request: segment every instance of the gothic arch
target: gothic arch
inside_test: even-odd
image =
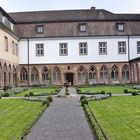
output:
[[[3,70],[3,80],[4,86],[7,86],[7,82],[8,84],[7,79],[8,81],[7,76],[7,65],[8,64],[4,63]]]
[[[100,82],[105,84],[108,83],[109,78],[109,74],[108,69],[104,64],[100,69]]]
[[[90,67],[88,73],[88,78],[90,83],[97,83],[97,70],[95,66],[93,65],[91,66]]]
[[[57,83],[61,81],[61,73],[60,69],[56,66],[53,70],[53,82]]]
[[[130,70],[128,65],[126,63],[122,68],[122,80],[125,81],[129,81],[130,77],[130,71],[129,73]]]
[[[82,66],[80,66],[77,73],[78,73],[78,79],[79,83],[83,84],[86,83],[86,71],[84,67]]]
[[[49,71],[47,67],[45,67],[47,66],[43,67],[42,72],[42,81],[44,82],[48,80],[49,80]]]
[[[20,71],[20,82],[22,83],[26,83],[28,80],[28,73],[26,69],[27,68],[22,67]]]
[[[11,64],[9,64],[8,71],[8,82],[10,86],[12,81],[12,79],[11,81],[12,77],[12,69]]]
[[[33,67],[31,70],[31,81],[33,84],[37,84],[39,81],[39,73],[36,67]]]
[[[111,79],[114,81],[118,81],[119,79],[119,69],[117,65],[113,65],[111,69]]]
[[[2,75],[2,64],[0,62],[0,87],[2,87],[2,80],[3,82]]]

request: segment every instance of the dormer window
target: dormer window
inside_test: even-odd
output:
[[[117,30],[120,31],[124,31],[124,23],[117,23]]]
[[[80,32],[86,32],[86,24],[84,22],[83,24],[79,24],[79,28]]]
[[[42,25],[37,25],[36,28],[36,32],[40,34],[42,34],[44,31],[44,26]]]

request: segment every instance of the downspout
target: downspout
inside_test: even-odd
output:
[[[130,75],[129,73],[130,77],[130,83],[132,83],[132,77],[131,72],[131,68],[130,55],[130,35],[128,35],[128,59],[130,71]]]
[[[27,63],[28,69],[28,88],[30,86],[30,82],[29,69],[29,38],[27,38],[27,49],[28,61],[28,65]]]

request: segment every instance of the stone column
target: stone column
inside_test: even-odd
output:
[[[98,66],[97,71],[97,84],[101,83],[100,82],[100,68]]]
[[[118,74],[119,77],[119,83],[122,83],[122,72],[120,67],[118,72],[119,76]]]

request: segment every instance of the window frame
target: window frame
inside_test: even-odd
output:
[[[87,30],[87,24],[85,23],[80,23],[79,26],[79,31],[82,32],[86,32]]]
[[[36,56],[41,57],[39,56],[44,56],[44,44],[42,43],[38,43],[35,45],[36,49]],[[41,52],[43,49],[43,53]],[[39,47],[40,47],[40,48],[39,49]],[[41,47],[42,47],[42,48],[41,49]],[[41,53],[38,53],[39,52]]]
[[[39,34],[43,34],[44,32],[44,25],[36,25],[36,32]]]
[[[107,55],[107,42],[99,42],[98,46],[99,44],[99,55]],[[102,52],[100,51],[102,48]],[[103,51],[105,48],[105,52]],[[106,46],[103,45],[104,43],[105,45]],[[101,44],[102,44],[102,45],[101,46]]]
[[[88,55],[88,46],[87,42],[80,42],[79,45],[79,55]],[[86,51],[86,52],[83,51],[87,50]],[[82,53],[81,51],[82,49]],[[82,45],[82,46],[81,47],[81,45]],[[83,46],[84,45],[86,46]]]
[[[126,24],[122,23],[118,23],[116,24],[117,26],[117,31],[122,32],[124,32],[125,27],[123,26]],[[122,26],[122,27],[121,28],[121,26]]]
[[[68,43],[59,43],[59,55],[62,56],[68,56]],[[61,50],[62,50],[62,51],[61,52]],[[66,51],[66,52],[65,53],[65,51]]]
[[[4,48],[5,46],[4,50],[7,52],[8,52],[8,37],[4,36],[4,41],[5,45]]]
[[[126,54],[126,45],[126,41],[119,41],[118,44],[118,54]],[[121,44],[124,43],[125,45],[123,46],[119,44]],[[123,49],[124,46],[124,52],[122,51]],[[121,48],[121,52],[120,50]]]
[[[140,54],[140,41],[137,41],[137,54]],[[139,44],[139,45],[138,46],[138,44]],[[138,51],[138,49],[139,49],[139,50]]]

